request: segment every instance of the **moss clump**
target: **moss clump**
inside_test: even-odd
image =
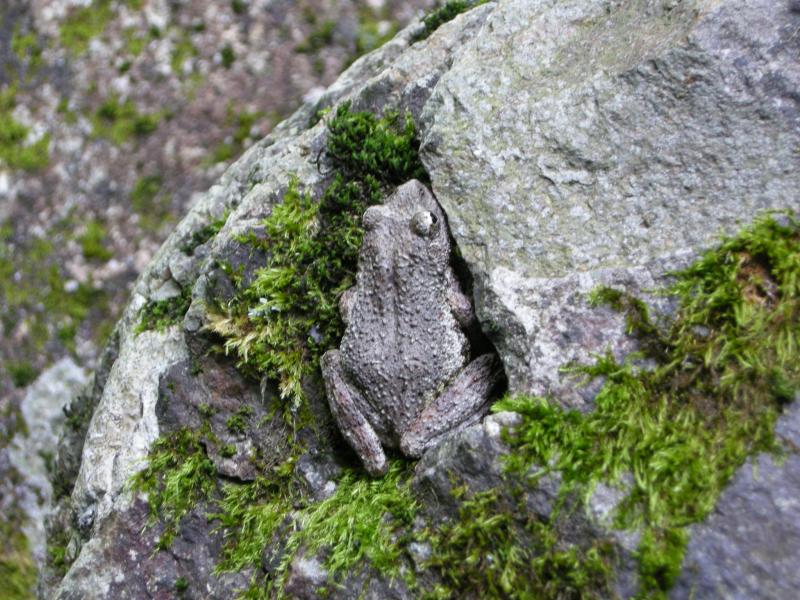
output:
[[[139,56],[145,48],[148,42],[147,36],[142,34],[136,27],[126,27],[122,32],[122,36],[125,42],[125,50],[127,54],[134,58]]]
[[[30,363],[26,361],[20,361],[7,364],[7,369],[12,382],[15,387],[20,388],[25,387],[34,381],[37,377],[39,373],[37,369]]]
[[[26,64],[28,68],[31,72],[35,72],[41,65],[42,48],[38,43],[36,34],[32,31],[22,35],[19,25],[14,28],[11,40],[11,49],[21,63]]]
[[[199,434],[183,428],[179,432],[157,439],[149,455],[147,467],[134,476],[131,483],[132,487],[147,494],[150,513],[150,524],[159,522],[165,526],[158,542],[158,549],[168,549],[178,531],[182,519],[201,501],[208,500],[216,489],[216,471],[212,462],[207,456]]]
[[[232,47],[227,43],[220,51],[220,58],[222,66],[226,69],[230,69],[235,61],[235,54]]]
[[[178,296],[156,301],[148,301],[142,310],[139,323],[134,330],[137,334],[146,331],[153,330],[162,332],[171,326],[180,323],[184,316],[188,310],[191,303],[191,291],[187,288],[182,290]]]
[[[153,132],[164,115],[163,113],[139,113],[131,99],[121,103],[116,95],[112,95],[99,107],[92,117],[93,135],[111,140],[115,144],[121,145],[135,136],[143,137]]]
[[[265,547],[274,547],[278,566],[270,576],[254,576],[251,587],[242,593],[245,598],[263,598],[280,595],[289,566],[299,551],[311,554],[326,550],[325,565],[334,580],[368,565],[391,577],[399,576],[403,546],[408,541],[402,533],[408,530],[416,512],[416,504],[409,490],[410,471],[407,464],[398,461],[392,464],[387,475],[379,480],[367,479],[355,471],[346,470],[338,480],[336,491],[328,498],[320,502],[308,501],[294,473],[297,452],[253,481],[245,483],[218,483],[214,467],[207,455],[201,433],[185,429],[159,439],[150,453],[147,467],[132,479],[132,488],[147,493],[151,515],[150,524],[161,523],[164,528],[157,544],[159,550],[168,549],[180,528],[181,521],[201,502],[207,503],[209,521],[215,521],[225,540],[220,561],[215,568],[217,573],[236,572],[249,568],[259,570]]]
[[[11,114],[16,104],[16,90],[15,86],[9,86],[7,89],[0,91],[0,163],[4,164],[11,169],[19,169],[31,172],[36,172],[46,167],[49,162],[49,152],[50,134],[46,133],[35,141],[28,143],[29,128],[15,120]]]
[[[67,349],[71,349],[78,326],[86,321],[87,316],[105,312],[107,308],[107,294],[102,290],[95,289],[91,282],[68,286],[59,265],[54,261],[53,243],[65,243],[72,234],[63,232],[57,227],[51,230],[52,240],[27,237],[14,241],[13,230],[7,226],[1,226],[0,234],[0,312],[4,316],[0,322],[0,334],[9,336],[24,322],[25,334],[16,345],[14,355],[17,359],[10,364],[24,363],[25,356],[34,368],[39,369],[46,363],[57,342],[61,341]],[[102,319],[92,321],[91,327],[102,326]]]
[[[562,474],[564,494],[571,491],[588,493],[597,482],[619,482],[623,474],[633,475],[628,495],[616,514],[618,528],[644,528],[639,554],[643,594],[659,594],[669,589],[679,571],[687,536],[685,527],[707,516],[727,482],[751,453],[776,449],[771,430],[783,404],[800,388],[800,361],[796,360],[800,339],[800,223],[790,216],[779,222],[768,215],[707,253],[690,268],[674,274],[674,283],[664,292],[677,299],[678,309],[673,317],[653,323],[643,303],[613,290],[598,290],[591,298],[627,313],[629,330],[640,338],[642,350],[618,364],[610,355],[599,358],[595,364],[570,368],[590,378],[605,377],[594,411],[588,414],[564,410],[541,398],[508,398],[495,405],[496,410],[516,410],[525,420],[508,439],[516,451],[509,457],[507,468],[522,476],[533,464],[546,465]],[[641,366],[644,358],[656,366]]]
[[[413,36],[412,42],[424,40],[443,24],[450,21],[460,14],[472,8],[476,7],[489,1],[490,0],[447,0],[445,4],[433,10],[423,18],[424,28]]]
[[[20,520],[24,518],[18,508],[13,503],[11,507],[5,507],[6,514],[0,516],[0,581],[2,581],[2,597],[7,600],[28,600],[35,597],[35,592],[37,573],[35,564],[29,550],[26,537],[19,528]]]
[[[239,356],[239,366],[279,380],[281,396],[291,401],[291,407],[296,410],[302,403],[301,380],[317,372],[319,357],[328,349],[337,346],[343,332],[343,326],[338,310],[338,299],[342,292],[353,285],[358,253],[363,235],[361,218],[366,207],[380,202],[389,189],[412,178],[426,178],[418,157],[414,126],[411,118],[389,113],[381,118],[365,112],[351,112],[347,103],[338,109],[328,123],[327,158],[337,172],[318,202],[299,190],[296,181],[290,185],[281,204],[276,205],[265,222],[266,239],[258,239],[253,236],[246,241],[265,250],[267,263],[248,286],[239,289],[236,296],[213,321],[212,329],[226,338],[225,349]]]
[[[307,38],[294,49],[297,53],[312,54],[332,44],[336,27],[336,22],[332,20],[326,20],[311,32]]]
[[[91,40],[103,32],[113,16],[112,4],[111,0],[94,0],[89,6],[73,8],[60,27],[59,36],[61,44],[75,56],[82,54],[87,50]]]
[[[78,239],[82,249],[82,254],[87,260],[108,261],[114,254],[106,247],[107,239],[107,233],[105,227],[97,221],[92,220],[86,225],[86,230]]]
[[[299,551],[311,555],[327,549],[325,566],[334,581],[355,569],[361,569],[368,565],[391,578],[400,575],[402,548],[402,532],[408,529],[416,511],[416,504],[409,490],[407,465],[394,461],[385,477],[379,480],[367,479],[353,471],[346,471],[338,481],[336,491],[322,502],[305,504],[290,479],[294,464],[290,461],[275,469],[271,478],[260,478],[252,484],[225,484],[219,512],[211,516],[220,520],[229,539],[224,551],[224,558],[217,568],[217,572],[236,571],[260,565],[264,550],[290,518],[294,521],[282,544],[279,565],[273,577],[265,581],[256,581],[244,597],[263,598],[281,590],[290,564]]]
[[[494,489],[463,497],[456,520],[438,526],[426,535],[433,551],[427,565],[435,569],[444,580],[425,596],[431,599],[460,597],[561,599],[606,597],[609,591],[611,550],[606,543],[594,541],[581,548],[573,547],[564,548],[559,543],[555,522],[560,516],[555,512],[551,522],[542,522],[526,509],[524,496],[520,494],[513,498],[502,495],[498,490]],[[455,488],[456,497],[467,493],[465,487]]]
[[[144,229],[150,231],[156,231],[164,225],[169,219],[169,205],[172,199],[171,195],[162,189],[163,181],[161,175],[145,175],[137,179],[130,193],[130,200],[132,209],[139,217],[140,226]]]
[[[172,71],[179,76],[184,73],[184,66],[187,60],[197,57],[199,52],[191,40],[190,35],[186,32],[182,32],[180,37],[172,49],[170,63]]]

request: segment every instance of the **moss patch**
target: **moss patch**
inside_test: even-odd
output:
[[[34,73],[41,65],[42,48],[38,41],[36,34],[32,31],[23,34],[18,24],[14,29],[11,40],[11,50],[16,56],[20,63],[26,66],[30,73]]]
[[[107,138],[119,146],[135,136],[143,137],[155,131],[161,119],[166,115],[162,112],[156,113],[139,113],[131,99],[121,103],[116,95],[112,95],[92,114],[93,136]]]
[[[149,300],[141,311],[140,321],[135,329],[136,334],[146,331],[153,330],[162,332],[169,327],[180,323],[188,310],[191,303],[191,289],[185,288],[178,296],[156,301]]]
[[[293,474],[296,456],[292,456],[252,482],[217,484],[212,463],[206,455],[199,434],[184,430],[178,434],[159,440],[150,455],[148,467],[134,478],[133,486],[147,493],[153,522],[159,522],[165,527],[157,545],[159,549],[167,549],[178,532],[181,520],[201,501],[210,503],[208,519],[216,522],[225,539],[221,559],[216,568],[217,573],[236,572],[249,568],[259,569],[265,549],[273,546],[278,566],[270,576],[254,575],[251,587],[240,595],[246,598],[265,598],[280,595],[292,560],[300,553],[312,554],[326,550],[325,568],[329,571],[332,585],[347,574],[370,566],[389,576],[400,576],[402,549],[407,539],[400,539],[408,529],[416,511],[416,504],[410,493],[408,464],[393,462],[387,475],[379,480],[367,479],[360,473],[348,470],[338,479],[336,491],[322,502],[308,501]]]
[[[94,0],[89,6],[73,8],[60,26],[59,37],[62,46],[68,50],[75,56],[82,54],[87,50],[91,40],[102,33],[113,16],[112,0]]]
[[[87,223],[86,230],[78,239],[81,246],[83,256],[88,260],[107,261],[113,256],[113,252],[110,251],[107,246],[108,242],[106,229],[100,222],[93,220]]]
[[[197,57],[199,52],[192,42],[190,35],[186,32],[181,32],[179,39],[175,44],[171,52],[171,56],[170,63],[172,71],[178,75],[184,74],[184,66],[187,60]]]
[[[310,54],[315,53],[328,46],[333,42],[336,25],[336,22],[332,20],[326,20],[315,28],[311,32],[305,40],[295,48],[296,52],[301,53]]]
[[[199,435],[187,429],[183,429],[175,434],[163,437],[156,441],[149,455],[147,467],[132,478],[133,487],[148,494],[151,524],[159,521],[164,527],[158,543],[158,549],[165,549],[169,547],[178,531],[181,520],[196,506],[199,501],[208,499],[216,488],[216,472],[213,464],[206,454]]]
[[[0,92],[0,163],[4,164],[11,169],[19,169],[31,172],[39,171],[49,164],[49,154],[50,134],[46,133],[34,141],[29,141],[30,129],[13,118],[12,112],[16,105],[16,89],[13,85]]]
[[[420,41],[428,37],[443,24],[450,21],[460,14],[472,8],[476,7],[489,1],[490,0],[447,0],[444,4],[428,13],[423,19],[424,28],[413,36],[412,42]]]
[[[138,178],[130,192],[131,209],[139,216],[139,224],[145,231],[157,231],[170,220],[169,207],[172,200],[172,195],[163,190],[163,178],[159,175],[146,175]]]
[[[36,567],[29,550],[27,539],[19,528],[24,517],[13,501],[11,506],[5,506],[4,514],[0,515],[0,582],[2,582],[2,597],[7,600],[30,600],[35,598],[35,590],[37,575]],[[17,474],[12,471],[12,476]]]
[[[18,381],[26,381],[30,376],[24,373],[43,368],[54,342],[61,342],[67,349],[71,349],[77,328],[93,310],[105,314],[107,302],[106,293],[93,287],[90,283],[82,283],[69,287],[58,265],[54,260],[53,243],[64,243],[69,236],[62,231],[51,231],[54,241],[47,239],[27,238],[14,242],[11,227],[0,227],[0,312],[3,316],[0,326],[0,334],[11,337],[13,331],[23,323],[25,334],[15,348],[15,361],[0,366],[3,371],[14,371],[13,378]]]
[[[390,188],[413,178],[426,178],[418,157],[414,125],[410,117],[388,114],[381,118],[366,112],[351,112],[348,105],[342,105],[330,119],[326,154],[336,173],[318,202],[300,190],[296,181],[290,185],[281,204],[276,205],[265,222],[266,238],[252,236],[244,241],[264,249],[268,257],[266,266],[259,270],[251,284],[238,290],[236,297],[213,318],[212,329],[226,338],[225,349],[239,356],[239,367],[279,380],[281,395],[294,411],[303,403],[301,379],[317,372],[319,358],[328,349],[337,346],[343,332],[343,326],[338,310],[338,299],[342,292],[353,285],[358,253],[363,235],[361,216],[369,205],[379,203]]]
[[[521,477],[534,465],[548,465],[563,476],[563,492],[588,493],[598,481],[617,483],[624,474],[633,475],[628,495],[616,513],[616,525],[621,528],[640,528],[644,530],[639,550],[640,574],[645,595],[668,591],[679,571],[687,536],[685,527],[706,517],[735,470],[754,452],[776,450],[771,431],[783,404],[791,400],[800,383],[800,361],[796,360],[800,339],[800,223],[791,217],[782,217],[781,223],[768,216],[711,250],[691,267],[674,275],[676,281],[664,292],[676,298],[679,306],[674,316],[654,323],[643,303],[616,290],[602,289],[593,293],[593,302],[609,304],[627,314],[629,331],[641,339],[642,350],[618,364],[610,355],[599,358],[595,364],[570,368],[588,378],[605,377],[594,412],[587,414],[563,410],[542,398],[510,398],[497,403],[495,410],[512,410],[522,415],[525,422],[508,439],[516,451],[509,457],[507,467]],[[645,367],[641,359],[649,359],[655,366]]]
[[[427,566],[435,569],[444,580],[424,597],[432,599],[461,597],[562,599],[569,598],[608,598],[613,554],[608,543],[590,539],[584,547],[567,547],[559,542],[556,523],[560,516],[556,511],[551,522],[543,522],[529,512],[522,493],[509,498],[496,489],[470,494],[464,486],[455,490],[457,496],[463,495],[457,518],[428,531],[427,538],[433,550]]]

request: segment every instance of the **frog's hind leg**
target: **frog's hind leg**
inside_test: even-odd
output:
[[[408,456],[419,457],[429,448],[437,444],[444,436],[453,431],[478,422],[484,415],[489,403],[491,392],[502,376],[502,369],[494,354],[485,354],[472,361],[459,374],[456,378],[435,400],[424,409],[401,438],[400,445],[401,451]]]
[[[344,378],[341,366],[341,356],[339,350],[330,350],[324,354],[321,360],[321,369],[325,383],[326,393],[331,411],[343,436],[358,455],[370,475],[377,476],[385,474],[388,468],[387,460],[380,441],[376,433],[364,416],[359,408],[356,399],[360,394]]]

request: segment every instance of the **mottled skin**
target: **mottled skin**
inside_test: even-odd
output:
[[[341,309],[347,328],[339,350],[331,350],[322,357],[322,371],[331,410],[343,434],[372,475],[382,475],[388,467],[383,447],[398,448],[408,456],[417,457],[447,433],[475,422],[485,413],[490,393],[501,373],[494,356],[486,354],[469,363],[469,342],[462,330],[474,317],[469,299],[461,292],[450,262],[450,245],[444,214],[433,196],[420,182],[413,180],[400,187],[383,205],[370,207],[364,214],[365,238],[360,252],[356,286],[342,296]]]

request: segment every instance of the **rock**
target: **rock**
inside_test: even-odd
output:
[[[250,278],[266,257],[250,251],[237,236],[250,232],[261,236],[264,220],[292,182],[317,195],[333,177],[317,161],[328,134],[317,110],[349,101],[354,109],[409,111],[421,124],[424,160],[474,285],[479,320],[499,349],[513,393],[553,394],[564,406],[590,410],[596,388],[579,389],[558,370],[570,360],[585,360],[608,347],[620,358],[637,347],[624,333],[623,317],[603,308],[589,310],[585,296],[600,283],[644,295],[662,313],[673,309],[669,301],[647,294],[712,243],[718,231],[732,231],[766,207],[798,209],[800,120],[797,95],[800,16],[788,4],[757,0],[618,1],[610,0],[502,0],[481,5],[443,25],[425,41],[409,43],[419,24],[407,28],[380,50],[355,62],[339,80],[250,148],[191,209],[137,281],[105,364],[90,389],[72,404],[86,432],[84,444],[66,434],[60,461],[63,495],[51,519],[50,538],[64,542],[69,569],[61,582],[56,574],[42,588],[42,596],[64,599],[167,597],[227,598],[255,577],[286,576],[286,594],[296,597],[410,598],[415,594],[402,577],[410,569],[429,588],[442,580],[427,564],[433,543],[419,538],[400,559],[398,578],[383,577],[366,562],[332,582],[326,561],[330,548],[284,556],[293,530],[314,504],[335,494],[339,477],[358,463],[331,422],[319,381],[302,381],[318,429],[299,425],[297,431],[273,413],[273,385],[237,372],[207,329],[214,303],[226,304],[234,292],[230,270]],[[585,506],[576,493],[561,499],[562,474],[533,466],[532,479],[504,472],[504,429],[520,422],[513,413],[498,413],[451,436],[425,454],[415,466],[410,493],[420,504],[416,522],[402,524],[398,537],[459,517],[460,494],[494,493],[521,529],[521,543],[537,546],[531,523],[553,520],[557,551],[607,542],[614,551],[614,593],[624,598],[637,594],[636,533],[614,531],[612,518],[631,481],[595,487]],[[779,597],[796,582],[785,557],[796,557],[796,453],[781,463],[766,455],[754,458],[763,480],[742,468],[708,520],[695,526],[676,597],[694,590],[754,595],[753,579],[784,578],[762,588]],[[126,484],[143,466],[156,437],[194,428],[212,463],[217,490],[182,521],[169,552],[152,553],[161,527],[148,528],[146,498]],[[209,519],[222,484],[235,485],[273,471],[276,465],[286,479],[285,515],[256,554],[261,570],[214,576],[225,541]],[[141,307],[175,285],[193,294],[185,319],[161,332],[135,332]],[[765,532],[790,531],[774,572],[765,571],[767,554],[746,555],[747,542],[765,549],[768,538]],[[182,249],[217,216],[230,213],[220,232],[189,255]],[[800,426],[788,412],[777,434],[793,441]],[[299,457],[286,451],[290,432],[298,437]],[[734,522],[734,509],[754,517],[745,523]],[[77,448],[83,463],[74,469]]]
[[[123,600],[135,600],[152,597],[206,599],[222,599],[231,597],[231,591],[247,587],[250,574],[247,570],[234,574],[215,576],[210,572],[221,550],[222,536],[206,518],[209,507],[201,504],[183,520],[180,531],[168,552],[152,552],[160,531],[156,528],[147,528],[149,511],[146,501],[138,500],[130,504],[118,502],[114,513],[96,528],[66,575],[57,592],[46,597],[61,600],[81,600],[85,598],[111,598]],[[181,586],[180,580],[187,584],[180,595]]]
[[[565,407],[590,408],[592,392],[579,389],[558,369],[572,360],[584,362],[609,347],[618,357],[632,350],[632,342],[623,336],[620,316],[587,307],[586,293],[598,285],[622,286],[637,295],[664,282],[667,271],[681,266],[713,243],[719,232],[732,233],[763,209],[800,209],[800,157],[795,150],[800,142],[800,64],[797,60],[799,15],[785,2],[770,0],[690,1],[666,4],[660,0],[555,2],[500,1],[480,34],[467,43],[425,106],[422,158],[431,176],[433,190],[448,215],[453,235],[475,279],[476,310],[505,362],[511,393],[554,394]]]
[[[794,599],[800,586],[800,573],[797,568],[797,558],[800,552],[800,404],[795,400],[776,424],[776,435],[787,447],[788,456],[782,457],[764,453],[751,458],[737,472],[719,499],[713,511],[703,523],[692,527],[681,574],[670,594],[674,599],[719,597],[740,599],[757,598],[784,600]]]
[[[125,557],[136,523],[141,523],[140,500],[127,486],[131,476],[145,467],[147,454],[157,436],[200,423],[200,404],[214,405],[219,412],[209,420],[220,444],[209,444],[210,455],[220,476],[246,480],[256,475],[246,456],[252,449],[266,451],[273,433],[257,427],[265,412],[255,407],[237,440],[227,429],[227,420],[243,403],[256,407],[266,398],[221,361],[202,358],[211,345],[203,330],[209,305],[232,291],[219,267],[220,261],[236,260],[251,272],[264,260],[243,250],[235,234],[258,228],[295,176],[303,189],[317,189],[326,182],[315,161],[326,135],[325,123],[308,126],[319,107],[350,99],[356,108],[409,111],[416,117],[461,44],[477,32],[491,7],[487,6],[456,18],[426,41],[409,46],[414,25],[401,32],[394,41],[355,62],[315,105],[305,105],[266,137],[252,146],[194,205],[153,258],[134,286],[133,297],[118,327],[119,349],[92,414],[83,449],[83,459],[71,493],[53,514],[50,536],[68,540],[79,552],[60,585],[56,574],[46,580],[42,594],[50,598],[85,598],[138,597],[165,592],[168,581],[184,575],[193,585],[216,586],[209,574],[218,558],[213,549],[194,562],[177,557],[160,580],[153,579],[162,558],[144,560],[142,581],[132,581],[134,557]],[[329,423],[322,392],[309,383],[310,410],[319,414],[320,432],[296,432],[309,451],[298,459],[299,474],[309,496],[319,499],[332,492],[330,482],[338,474],[342,441]],[[135,332],[141,308],[168,288],[175,277],[181,286],[192,283],[192,304],[182,326],[161,331]],[[231,211],[225,226],[203,251],[188,256],[181,250],[187,240],[225,211]],[[379,580],[371,581],[360,573],[368,597],[386,597],[385,591],[397,587]],[[208,591],[196,597],[230,597],[230,592]],[[155,536],[136,541],[137,548],[153,547]],[[219,446],[234,445],[233,456],[223,456]],[[192,376],[193,362],[200,360],[201,371]],[[188,539],[182,529],[175,541]]]
[[[119,357],[112,368],[101,399],[93,414],[86,436],[81,466],[72,495],[73,508],[79,515],[93,510],[96,519],[102,520],[112,513],[114,502],[124,491],[130,477],[142,468],[150,446],[159,433],[155,410],[160,375],[172,364],[186,358],[186,351],[181,336],[174,328],[164,333],[148,331],[136,334],[127,326],[122,333]],[[138,309],[141,305],[134,302],[128,309]]]
[[[70,358],[63,358],[41,374],[27,390],[20,407],[26,428],[15,435],[7,449],[10,464],[21,476],[21,481],[6,493],[18,498],[19,505],[27,518],[22,528],[28,540],[32,556],[39,565],[43,564],[46,556],[44,518],[53,496],[53,491],[50,481],[50,472],[57,449],[58,434],[64,423],[65,417],[64,410],[69,400],[87,382],[88,374]]]

